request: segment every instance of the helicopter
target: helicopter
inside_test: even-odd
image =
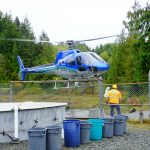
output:
[[[93,39],[84,40],[78,41],[72,41],[74,40],[67,41],[68,46],[69,44],[69,49],[61,51],[58,51],[57,55],[56,56],[55,62],[51,64],[46,64],[38,66],[28,68],[24,67],[23,63],[20,57],[21,56],[17,56],[20,68],[19,71],[20,76],[20,80],[24,81],[26,76],[26,74],[36,73],[45,74],[54,74],[64,78],[70,79],[81,78],[86,78],[88,79],[94,77],[100,77],[102,73],[103,73],[109,70],[109,64],[104,60],[97,54],[94,52],[88,51],[90,52],[82,52],[78,49],[74,49],[73,46],[75,43],[80,42],[96,40],[106,38],[117,36],[115,34],[114,36],[110,36]],[[42,42],[46,42],[48,41],[44,41]]]

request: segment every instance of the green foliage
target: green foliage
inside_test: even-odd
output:
[[[1,68],[0,73],[1,79],[0,77],[0,82],[6,82],[12,80],[18,80],[18,74],[19,66],[17,60],[17,54],[18,56],[19,54],[22,59],[25,66],[28,67],[39,65],[46,63],[54,62],[56,53],[52,45],[50,44],[44,43],[26,42],[10,41],[6,39],[13,38],[34,40],[35,38],[29,21],[26,17],[23,22],[20,22],[19,18],[17,17],[13,22],[11,14],[10,15],[6,14],[4,15],[1,11],[0,14],[0,40],[1,38],[0,45],[0,53],[2,58],[1,59]],[[33,80],[36,79],[48,79],[52,78],[47,75],[39,75],[35,76],[31,76],[31,77],[27,76],[27,79]],[[43,31],[40,37],[40,40],[49,40],[48,36]]]
[[[150,15],[150,11],[148,3],[146,7],[142,8],[141,7],[136,1],[133,7],[133,12],[129,11],[127,15],[128,21],[124,21],[125,29],[127,29],[129,33],[130,34],[126,37],[123,30],[117,41],[117,46],[113,49],[112,53],[112,57],[110,59],[110,69],[108,73],[108,75],[107,82],[111,83],[134,82],[138,82],[147,81],[147,78],[150,67],[150,26],[149,21]]]
[[[109,62],[112,55],[112,51],[115,45],[116,44],[110,43],[107,44],[98,46],[93,50],[97,53],[97,54],[101,56],[105,61]]]
[[[7,38],[18,38],[19,34],[17,31],[17,27],[16,24],[13,23],[11,15],[5,14],[4,16],[1,11],[0,14],[0,39],[1,37],[0,46],[0,52],[3,56],[5,58],[1,60],[4,64],[4,62],[6,63],[4,68],[5,72],[0,74],[1,77],[4,76],[0,81],[2,82],[7,81],[13,78],[11,77],[14,76],[14,72],[16,72],[15,67],[14,67],[16,63],[15,64],[14,55],[18,54],[17,53],[17,51],[16,46],[14,41],[9,41],[9,42],[4,39]]]
[[[6,66],[6,61],[5,57],[1,54],[0,55],[0,81],[3,82],[8,81],[6,74],[7,73]]]
[[[125,28],[128,30],[129,34],[129,38],[131,38],[134,40],[132,44],[132,53],[134,60],[134,65],[136,69],[134,73],[135,74],[134,77],[136,81],[147,81],[147,78],[148,72],[150,68],[150,5],[147,3],[146,7],[142,8],[141,7],[138,2],[135,2],[134,6],[133,7],[133,12],[131,11],[129,11],[127,15],[128,21],[124,21]]]

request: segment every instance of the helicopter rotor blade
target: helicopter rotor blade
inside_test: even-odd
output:
[[[71,42],[73,44],[82,42],[86,42],[91,41],[104,39],[109,38],[115,37],[120,35],[109,35],[111,36],[106,36],[97,38],[87,39],[75,41],[74,40],[70,40],[57,42],[50,42],[48,39],[47,41],[41,40],[32,39],[34,40],[30,39],[26,39],[16,38],[4,38],[0,37],[0,40],[5,41],[5,40],[10,41],[26,42],[30,42],[41,43],[46,43],[55,44],[53,43],[60,44],[68,44],[68,42],[71,46]]]
[[[24,42],[30,42],[41,43],[39,42],[44,43],[52,43],[50,41],[38,40],[34,39],[36,40],[25,39],[13,38],[0,38],[0,40],[5,41],[5,40],[9,41],[13,41]]]
[[[114,37],[118,36],[120,35],[110,35],[112,36],[107,36],[96,38],[89,39],[76,41],[74,42],[82,42],[91,41],[103,39]]]

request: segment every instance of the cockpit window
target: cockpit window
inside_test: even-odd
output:
[[[73,57],[69,57],[67,60],[67,64],[71,66],[74,66],[75,64],[75,59]]]
[[[77,65],[82,65],[83,64],[81,56],[78,56],[76,57]]]

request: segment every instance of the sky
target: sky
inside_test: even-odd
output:
[[[13,20],[17,15],[22,22],[26,16],[28,18],[34,33],[37,38],[40,36],[43,30],[49,37],[51,42],[56,42],[70,40],[81,40],[101,37],[120,34],[123,27],[123,20],[126,20],[127,13],[132,7],[135,1],[136,0],[41,0],[0,0],[0,11],[11,14],[13,16]],[[92,48],[96,47],[97,45],[112,42],[116,39],[114,38],[107,39],[89,42],[85,43]],[[145,6],[145,4],[150,0],[138,0],[141,6]]]

